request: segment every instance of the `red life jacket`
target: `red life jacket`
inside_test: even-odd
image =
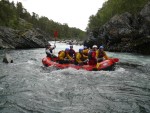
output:
[[[71,57],[75,56],[75,51],[72,49],[70,49],[68,53]]]
[[[96,51],[91,50],[88,54],[88,58],[89,60],[97,58],[96,57]]]
[[[89,65],[96,65],[97,63],[96,55],[96,51],[91,50],[88,55],[89,61]]]

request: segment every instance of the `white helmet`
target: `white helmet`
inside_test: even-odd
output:
[[[92,48],[97,48],[97,45],[93,45]]]

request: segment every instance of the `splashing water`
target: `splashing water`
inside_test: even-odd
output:
[[[149,56],[145,56],[126,53],[115,53],[107,52],[109,57],[116,57],[120,58],[120,62],[117,65],[115,71],[92,71],[78,70],[70,68],[66,69],[60,70],[54,67],[44,67],[41,62],[42,58],[45,57],[45,49],[32,49],[28,50],[12,50],[7,52],[13,57],[14,63],[8,64],[0,63],[0,112],[3,113],[67,113],[129,113],[150,113],[150,61]],[[69,46],[62,43],[60,47],[58,43],[56,46],[55,55],[60,50]],[[0,51],[0,60],[2,60],[4,53],[3,51]],[[74,46],[74,48],[76,51],[82,46]]]

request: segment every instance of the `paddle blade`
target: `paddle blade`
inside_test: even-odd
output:
[[[97,63],[96,67],[97,69],[100,68],[101,64],[99,63]]]
[[[57,38],[58,36],[58,31],[55,31],[54,33],[54,37]]]

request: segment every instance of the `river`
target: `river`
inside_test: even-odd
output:
[[[17,50],[10,50],[6,52],[13,57],[14,63],[6,64],[1,62],[3,58],[5,51],[0,49],[0,113],[150,113],[150,56],[146,56],[137,54],[125,53],[121,53],[107,52],[109,57],[116,57],[120,59],[120,62],[116,66],[116,71],[93,71],[77,70],[70,68],[61,70],[57,70],[53,67],[43,67],[41,60],[45,55],[45,51],[44,47],[39,49]],[[69,46],[60,42],[56,44],[57,47],[54,52],[58,54],[58,51]],[[82,47],[80,46],[74,46],[75,51]]]

